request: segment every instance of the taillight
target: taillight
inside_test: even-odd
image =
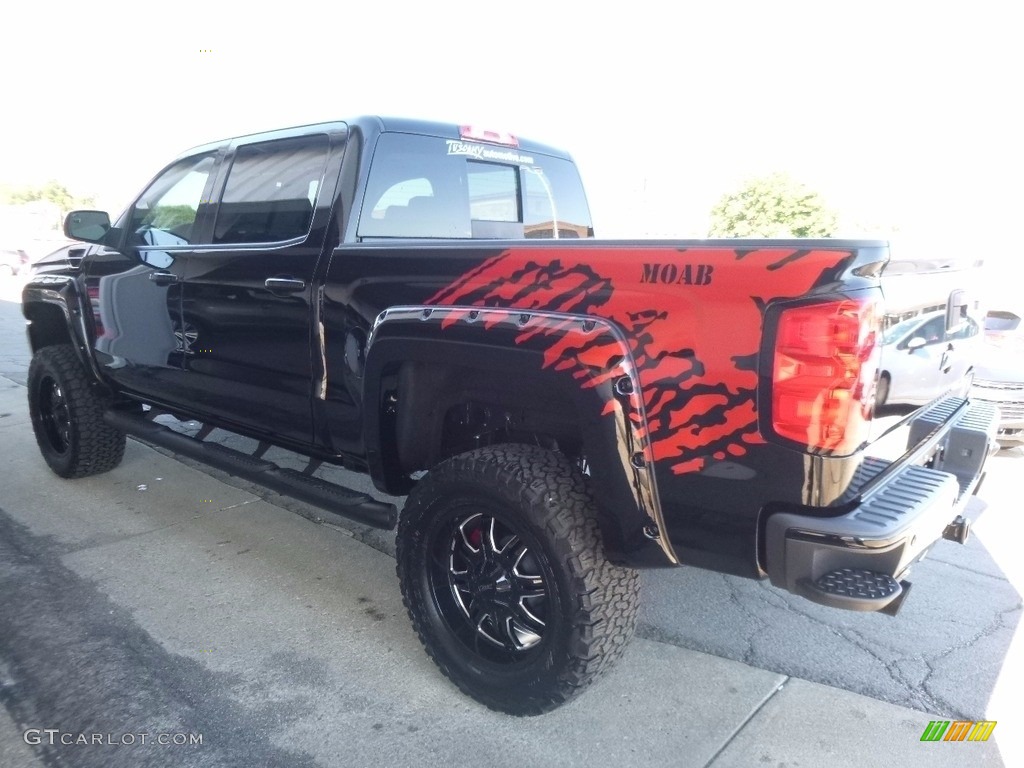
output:
[[[772,375],[771,410],[772,428],[778,436],[796,442],[814,452],[824,451],[840,455],[851,453],[866,439],[871,414],[873,389],[879,358],[879,316],[874,303],[844,299],[783,309],[778,318]]]

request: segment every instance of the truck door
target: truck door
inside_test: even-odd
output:
[[[977,345],[979,328],[977,322],[972,318],[967,318],[959,328],[953,332],[947,332],[946,341],[945,358],[941,361],[943,373],[947,387],[955,390],[965,385],[964,380],[973,363],[975,349]]]
[[[210,243],[190,259],[182,293],[183,324],[186,340],[184,363],[195,410],[254,431],[305,444],[312,440],[312,307],[315,300],[314,275],[327,238],[331,201],[344,144],[344,132],[300,134],[293,131],[255,142],[240,140],[234,145],[217,185],[219,191]]]
[[[118,248],[99,247],[87,258],[86,285],[93,313],[94,349],[97,361],[118,386],[168,404],[187,401],[184,385],[183,352],[188,342],[181,315],[181,285],[188,261],[208,224],[208,201],[218,157],[215,151],[179,160],[160,173],[116,224],[124,232]]]
[[[948,387],[948,343],[945,337],[945,317],[937,314],[917,329],[910,339],[905,340],[901,345],[911,359],[909,391],[913,392],[915,398],[926,401],[938,395]],[[923,345],[916,347],[908,345],[911,340],[924,340]]]

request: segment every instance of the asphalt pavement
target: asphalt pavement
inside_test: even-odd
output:
[[[644,574],[644,611],[638,637],[614,670],[575,702],[543,718],[517,719],[491,712],[458,693],[429,662],[408,624],[394,575],[393,536],[352,525],[334,525],[311,508],[131,441],[122,466],[100,477],[68,482],[52,475],[38,455],[27,416],[24,382],[28,356],[14,288],[0,285],[0,704],[0,766],[420,765],[425,764],[727,766],[1024,765],[1016,721],[1024,648],[1016,633],[1021,611],[1020,526],[1012,516],[1024,451],[1005,452],[994,458],[981,496],[990,504],[965,548],[944,542],[914,572],[914,592],[897,618],[826,610],[762,584],[687,568]],[[988,743],[921,742],[930,720],[998,720]]]

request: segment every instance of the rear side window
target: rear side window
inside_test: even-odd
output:
[[[358,229],[360,238],[465,238],[592,237],[589,212],[576,169],[571,162],[516,149],[407,134],[385,134],[379,139],[372,163]]]
[[[310,229],[315,203],[321,186],[328,153],[328,139],[325,134],[245,145],[237,149],[217,213],[213,242],[221,244],[283,242],[306,236]]]
[[[444,140],[404,134],[385,134],[379,139],[372,163],[358,233],[362,237],[445,238],[467,238],[471,236],[468,190],[461,157],[455,163],[446,154]]]

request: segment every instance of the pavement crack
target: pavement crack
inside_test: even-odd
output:
[[[752,666],[756,666],[755,659],[754,640],[766,625],[765,621],[748,607],[743,602],[738,588],[730,577],[724,574],[720,575],[728,591],[730,601],[750,620],[745,624],[750,628],[744,639],[747,647],[742,658],[743,662]]]
[[[899,670],[897,665],[908,657],[888,659],[876,651],[856,630],[838,627],[806,611],[800,609],[787,600],[776,600],[766,586],[766,603],[778,607],[813,623],[840,640],[848,643],[872,658],[884,671],[894,685],[903,690],[908,699],[917,702],[919,697],[915,689]],[[755,666],[764,666],[763,663],[754,660],[747,662]],[[859,693],[877,698],[877,695],[860,690]],[[823,684],[834,685],[830,680],[817,680]],[[904,702],[894,702],[904,706]]]
[[[931,658],[921,658],[928,671],[920,683],[920,689],[931,699],[936,702],[938,707],[934,712],[941,712],[958,719],[973,719],[976,715],[981,718],[984,713],[970,713],[962,711],[939,694],[932,690],[930,683],[933,677],[937,674],[939,665],[942,661],[958,651],[967,649],[1001,629],[1008,628],[1013,629],[1013,625],[1007,622],[1007,617],[1020,612],[1024,603],[1019,601],[1015,606],[998,612],[993,620],[970,638],[957,643]]]
[[[238,508],[265,500],[264,498],[254,498],[241,502],[216,509],[217,512],[221,512]]]
[[[736,727],[725,739],[722,744],[705,764],[703,768],[710,768],[717,760],[739,734],[759,713],[785,686],[792,678],[786,674],[783,680],[774,687],[768,694]]]
[[[61,554],[65,556],[106,546],[125,542],[144,537],[180,526],[182,522],[176,522],[135,533],[118,536],[105,536],[88,539],[78,546],[64,547]]]
[[[956,563],[934,556],[929,556],[929,560],[939,563],[952,568],[1005,583],[1009,583],[1005,576],[997,575],[978,569],[970,567],[960,563]]]

